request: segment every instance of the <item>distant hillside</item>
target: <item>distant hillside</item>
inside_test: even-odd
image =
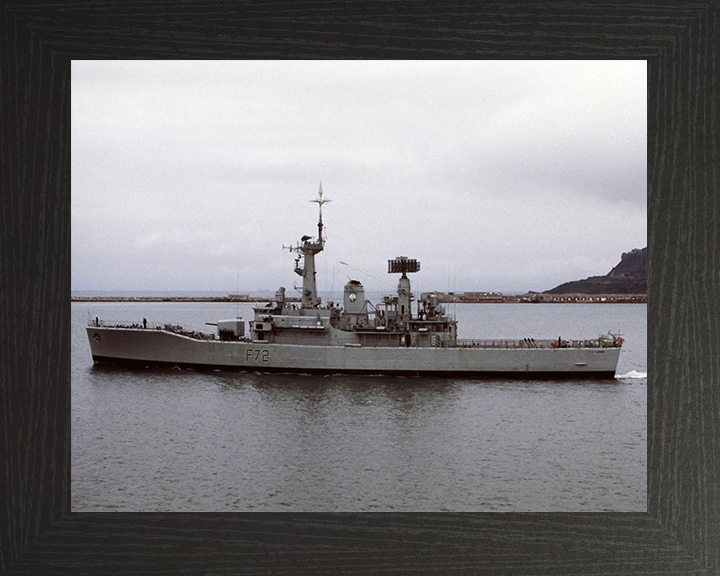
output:
[[[622,254],[620,262],[607,275],[590,277],[583,280],[574,281],[562,284],[550,290],[543,292],[549,294],[567,294],[571,293],[584,294],[647,294],[647,248],[641,249],[634,249],[629,252]]]

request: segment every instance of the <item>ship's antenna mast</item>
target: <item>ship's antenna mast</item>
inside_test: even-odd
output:
[[[319,204],[318,238],[314,241],[310,236],[304,235],[296,246],[287,246],[289,250],[298,254],[295,266],[295,272],[303,278],[302,301],[302,309],[318,308],[320,304],[320,300],[317,296],[317,291],[315,275],[315,255],[323,250],[324,242],[322,236],[323,227],[322,218],[322,205],[331,201],[323,198],[322,185],[320,182],[318,198],[310,201]],[[301,268],[299,263],[301,258],[303,259],[303,267]]]
[[[319,207],[318,235],[318,239],[322,245],[323,244],[322,233],[323,226],[322,217],[322,204],[332,202],[328,199],[323,199],[322,183],[320,182],[319,190],[317,199],[310,200],[310,202],[318,203]]]

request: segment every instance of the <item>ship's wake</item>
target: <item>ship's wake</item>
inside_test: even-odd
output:
[[[633,370],[625,374],[617,375],[616,376],[617,379],[632,379],[647,378],[647,373]]]

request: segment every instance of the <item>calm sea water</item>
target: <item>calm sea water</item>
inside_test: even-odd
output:
[[[72,511],[646,511],[647,311],[646,304],[461,304],[447,306],[459,319],[459,338],[589,338],[611,330],[626,337],[615,380],[531,381],[198,372],[168,369],[136,370],[94,366],[84,328],[88,318],[182,324],[194,330],[213,330],[204,323],[237,316],[252,318],[250,304],[188,303],[72,303]]]

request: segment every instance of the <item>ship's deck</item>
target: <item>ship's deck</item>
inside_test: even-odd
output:
[[[458,339],[455,345],[444,347],[459,348],[518,349],[523,348],[529,349],[574,348],[610,348],[622,346],[620,341],[597,339],[573,340],[541,339],[525,338],[523,339]],[[217,334],[211,334],[184,329],[182,326],[168,324],[160,325],[148,323],[147,328],[137,323],[110,322],[100,320],[88,322],[88,327],[97,327],[136,330],[159,330],[203,341],[221,341]],[[248,342],[250,340],[245,337],[242,341]]]

